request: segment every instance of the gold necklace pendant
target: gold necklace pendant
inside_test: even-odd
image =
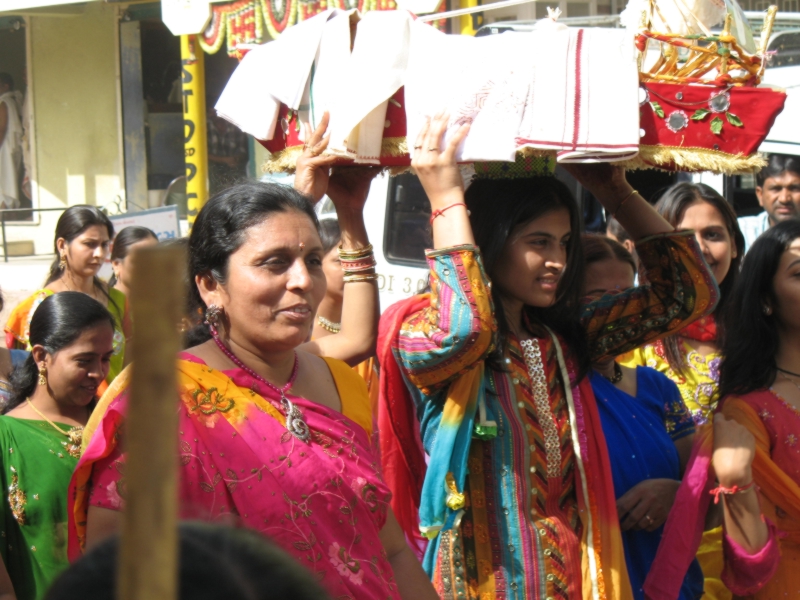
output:
[[[67,431],[64,431],[33,405],[29,397],[26,401],[31,408],[51,426],[60,433],[68,438],[68,442],[61,442],[68,454],[74,458],[80,458],[81,454],[82,440],[83,432],[84,428],[80,426],[73,427]]]
[[[62,443],[69,455],[75,458],[80,458],[81,454],[82,445],[83,427],[72,427],[66,434],[70,442],[62,442]]]

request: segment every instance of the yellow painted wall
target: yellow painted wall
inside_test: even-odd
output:
[[[44,208],[83,204],[104,205],[114,200],[122,187],[117,108],[117,54],[115,32],[117,24],[115,7],[100,2],[86,4],[83,14],[67,18],[30,16],[27,33],[30,37],[29,77],[32,82],[38,207]],[[41,226],[11,226],[8,238],[35,240],[37,254],[52,248],[54,228],[58,213],[41,213]]]

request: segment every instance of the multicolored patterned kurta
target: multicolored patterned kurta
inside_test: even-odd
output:
[[[602,439],[602,431],[580,430],[591,415],[580,406],[596,409],[591,392],[577,397],[587,386],[565,388],[565,375],[575,375],[567,347],[559,361],[560,348],[551,336],[509,340],[504,373],[480,366],[492,347],[494,322],[489,283],[475,247],[459,247],[428,252],[432,289],[430,306],[406,319],[393,347],[417,406],[423,444],[431,459],[425,486],[433,473],[440,473],[441,441],[453,437],[452,456],[464,455],[463,502],[448,503],[444,526],[429,546],[426,566],[442,599],[526,598],[553,599],[629,597],[629,585],[611,581],[620,575],[591,558],[604,552],[590,517],[597,488],[576,493],[582,482],[591,481],[584,453],[576,454],[576,442],[583,448],[586,436]],[[621,353],[680,328],[714,308],[719,293],[691,232],[656,235],[636,245],[651,285],[600,298],[582,309],[593,360]],[[467,373],[473,373],[477,364],[482,370],[474,433],[452,435],[450,429],[457,426],[444,408],[454,382]],[[454,493],[461,489],[456,472],[455,481],[441,482]],[[425,526],[426,491],[424,487],[420,516]]]

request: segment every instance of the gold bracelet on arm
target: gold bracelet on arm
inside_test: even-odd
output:
[[[633,189],[623,200],[619,202],[615,210],[611,214],[612,218],[616,218],[617,215],[624,204],[633,196],[639,193],[637,190]]]

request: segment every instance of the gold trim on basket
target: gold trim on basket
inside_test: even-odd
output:
[[[267,173],[294,173],[296,166],[296,161],[303,151],[303,145],[297,145],[288,147],[281,151],[273,154],[266,160],[262,166],[262,172]],[[408,154],[407,136],[397,136],[399,137],[382,138],[381,156],[386,157],[396,157]],[[400,167],[405,170],[408,167]]]
[[[696,147],[679,147],[642,145],[639,149],[639,154],[633,159],[619,163],[627,169],[654,169],[692,171],[710,171],[728,175],[756,173],[768,163],[762,155],[757,153],[747,156],[739,154],[735,155],[716,150]]]

